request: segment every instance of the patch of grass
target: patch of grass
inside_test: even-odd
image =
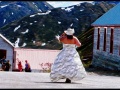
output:
[[[84,67],[89,67],[91,65],[93,52],[93,35],[94,29],[91,27],[90,29],[83,32],[78,36],[78,38],[80,41],[82,45],[81,47],[77,49],[78,52],[81,57],[81,59],[83,63]]]

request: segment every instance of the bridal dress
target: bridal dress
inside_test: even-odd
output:
[[[63,44],[63,48],[57,56],[54,62],[51,67],[50,78],[52,82],[56,82],[61,79],[65,79],[68,78],[73,81],[77,81],[82,79],[86,77],[87,74],[81,60],[78,52],[77,52],[75,44]]]

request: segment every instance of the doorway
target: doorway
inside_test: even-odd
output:
[[[1,49],[0,50],[0,59],[1,59],[5,56],[6,59],[6,52],[8,51]]]

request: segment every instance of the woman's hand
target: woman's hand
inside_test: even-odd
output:
[[[60,37],[61,38],[65,38],[66,36],[65,32],[64,34],[63,32]]]
[[[55,36],[58,41],[60,36],[58,35],[57,35]]]

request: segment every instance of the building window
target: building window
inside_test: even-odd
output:
[[[107,28],[104,28],[104,42],[103,51],[106,51],[106,38]]]
[[[100,28],[98,28],[98,33],[97,37],[98,35],[97,40],[97,48],[99,51],[100,41]]]
[[[114,31],[112,27],[111,29],[111,33],[110,40],[110,53],[113,53],[113,38],[114,36],[113,35]]]

